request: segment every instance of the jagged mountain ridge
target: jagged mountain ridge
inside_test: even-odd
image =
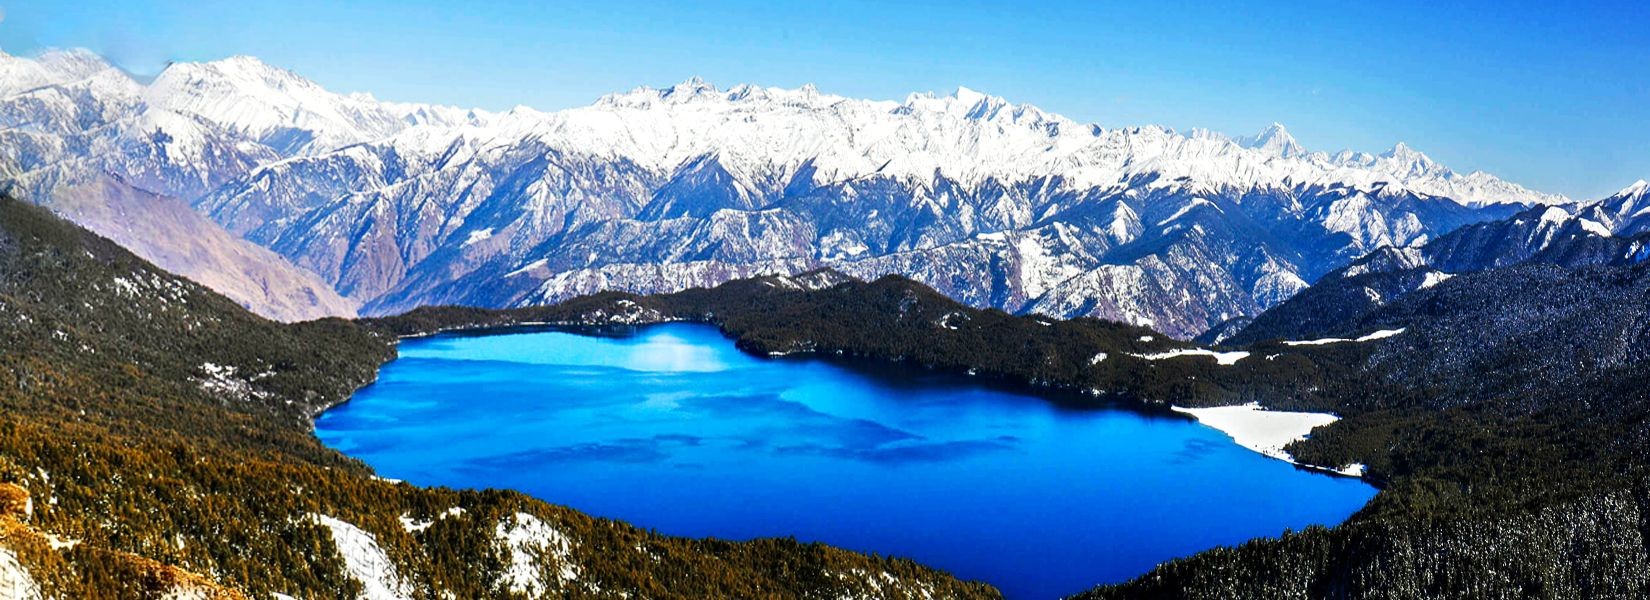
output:
[[[1644,262],[1650,255],[1650,211],[1643,208],[1650,185],[1641,181],[1607,198],[1571,207],[1534,207],[1505,219],[1468,225],[1425,244],[1399,248],[1383,247],[1325,276],[1313,286],[1263,314],[1225,341],[1241,345],[1274,338],[1302,338],[1327,335],[1355,316],[1379,309],[1410,293],[1435,286],[1457,275],[1527,264],[1548,264],[1572,269],[1609,266],[1628,266]]]
[[[98,171],[117,173],[145,190],[189,200],[212,220],[316,273],[370,313],[388,313],[432,303],[514,306],[550,302],[611,287],[646,293],[710,285],[735,277],[831,266],[861,277],[905,273],[975,306],[1124,320],[1187,338],[1227,318],[1257,314],[1334,268],[1381,245],[1405,245],[1513,211],[1508,206],[1565,202],[1480,173],[1457,174],[1402,144],[1385,154],[1307,152],[1280,126],[1238,141],[1203,129],[1182,133],[1158,127],[1102,128],[962,88],[947,96],[915,93],[902,101],[856,100],[805,87],[793,90],[743,85],[723,90],[699,80],[606,96],[590,106],[549,113],[520,107],[501,113],[378,102],[367,96],[334,94],[288,71],[239,57],[210,63],[172,65],[147,87],[101,70],[97,85],[75,85],[80,130],[7,132],[30,141],[7,155],[0,173],[31,198],[50,197],[52,181]],[[29,114],[27,103],[11,102],[0,110]]]
[[[0,191],[31,199],[129,247],[160,266],[201,281],[266,317],[289,321],[331,316],[353,316],[359,303],[338,296],[330,285],[280,256],[225,231],[214,222],[195,213],[183,198],[211,188],[263,162],[279,159],[280,154],[221,133],[193,116],[145,104],[143,87],[96,56],[82,51],[50,53],[35,61],[0,55],[0,164]]]

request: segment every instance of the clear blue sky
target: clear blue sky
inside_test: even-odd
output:
[[[697,75],[723,87],[742,82],[791,87],[812,81],[826,92],[893,100],[913,91],[948,91],[961,84],[1107,127],[1154,124],[1246,134],[1281,121],[1309,148],[1382,151],[1401,139],[1461,171],[1484,169],[1538,189],[1591,199],[1650,174],[1650,3],[1608,1],[1564,8],[1543,2],[1307,2],[1258,5],[1179,2],[1050,2],[1033,8],[970,2],[722,2],[703,4],[607,1],[569,3],[412,1],[327,2],[314,0],[267,2],[71,0],[0,1],[0,50],[24,55],[45,47],[85,47],[101,52],[134,73],[153,74],[169,60],[204,60],[245,53],[291,69],[337,91],[370,91],[381,98],[501,109],[520,104],[548,110],[586,104],[603,94],[644,85],[663,86]]]

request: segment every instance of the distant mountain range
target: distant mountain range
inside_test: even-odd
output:
[[[290,318],[349,313],[387,314],[433,303],[507,307],[547,303],[608,288],[647,293],[714,285],[733,278],[829,267],[863,278],[902,273],[970,305],[1064,317],[1101,316],[1188,338],[1233,318],[1256,315],[1372,250],[1423,245],[1468,225],[1504,219],[1539,204],[1614,233],[1647,226],[1636,206],[1577,208],[1565,197],[1536,192],[1481,172],[1459,174],[1402,144],[1383,154],[1308,152],[1277,124],[1250,138],[1155,127],[1101,128],[962,88],[947,97],[916,93],[901,101],[857,100],[823,93],[742,85],[723,90],[698,80],[603,97],[591,106],[547,113],[521,107],[502,113],[380,101],[363,94],[336,94],[294,74],[247,57],[174,65],[142,84],[88,52],[61,50],[30,59],[0,55],[0,183],[11,193],[63,210],[63,199],[111,205],[93,212],[120,213],[122,198],[135,194],[189,206],[205,218],[189,225],[199,236],[152,235],[178,226],[127,222],[128,234],[92,220],[88,226],[144,253],[134,237],[197,247],[195,252],[146,252],[158,265],[207,282],[255,272],[262,285],[223,293],[267,315]]]
[[[1381,248],[1321,278],[1313,286],[1240,327],[1224,328],[1201,341],[1243,345],[1276,338],[1302,338],[1326,334],[1358,315],[1379,309],[1410,293],[1432,287],[1457,275],[1533,263],[1576,268],[1638,265],[1650,256],[1650,184],[1640,181],[1614,195],[1592,203],[1532,208],[1506,219],[1465,226],[1429,242],[1405,248]]]

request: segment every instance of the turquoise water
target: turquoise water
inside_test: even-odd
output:
[[[423,485],[512,488],[599,516],[616,518],[668,534],[736,539],[783,536],[911,559],[998,586],[1011,598],[1050,598],[1139,575],[1163,560],[1312,524],[1337,524],[1370,500],[1376,490],[1356,480],[1307,472],[1236,446],[1224,434],[1183,419],[1115,409],[1075,410],[1036,396],[897,365],[750,356],[708,325],[666,324],[599,336],[552,331],[407,339],[376,382],[316,421],[322,441],[373,466],[381,475]]]

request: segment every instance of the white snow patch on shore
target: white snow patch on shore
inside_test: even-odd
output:
[[[1105,360],[1108,356],[1108,354],[1104,352],[1100,352],[1092,357],[1089,364],[1092,366],[1100,363]]]
[[[1326,338],[1314,340],[1300,341],[1284,341],[1283,344],[1290,346],[1302,346],[1321,345],[1345,342],[1365,342],[1379,340],[1398,335],[1404,332],[1404,328],[1389,330],[1380,330],[1355,339],[1343,338]]]
[[[1283,448],[1289,443],[1306,439],[1314,428],[1330,424],[1340,419],[1333,414],[1265,410],[1257,402],[1242,405],[1205,408],[1171,407],[1174,411],[1190,415],[1200,423],[1225,433],[1241,446],[1271,457],[1299,465]],[[1355,463],[1339,469],[1324,469],[1353,477],[1363,476],[1364,465]],[[1301,465],[1316,468],[1311,465]]]
[[[1246,357],[1250,356],[1250,352],[1246,351],[1217,352],[1208,349],[1197,348],[1193,349],[1176,349],[1165,352],[1146,355],[1134,355],[1145,360],[1161,360],[1185,356],[1206,356],[1213,357],[1219,365],[1229,366]]]
[[[322,514],[310,514],[313,521],[330,529],[335,546],[345,562],[346,574],[362,584],[362,592],[359,597],[363,600],[402,600],[410,598],[411,594],[387,555],[377,543],[374,536],[347,522]]]
[[[504,581],[512,592],[536,597],[548,590],[540,576],[542,564],[548,563],[556,566],[555,574],[559,584],[577,580],[579,571],[571,559],[571,541],[567,536],[533,515],[518,512],[498,524],[495,533],[497,540],[509,551],[510,563],[503,576]]]

